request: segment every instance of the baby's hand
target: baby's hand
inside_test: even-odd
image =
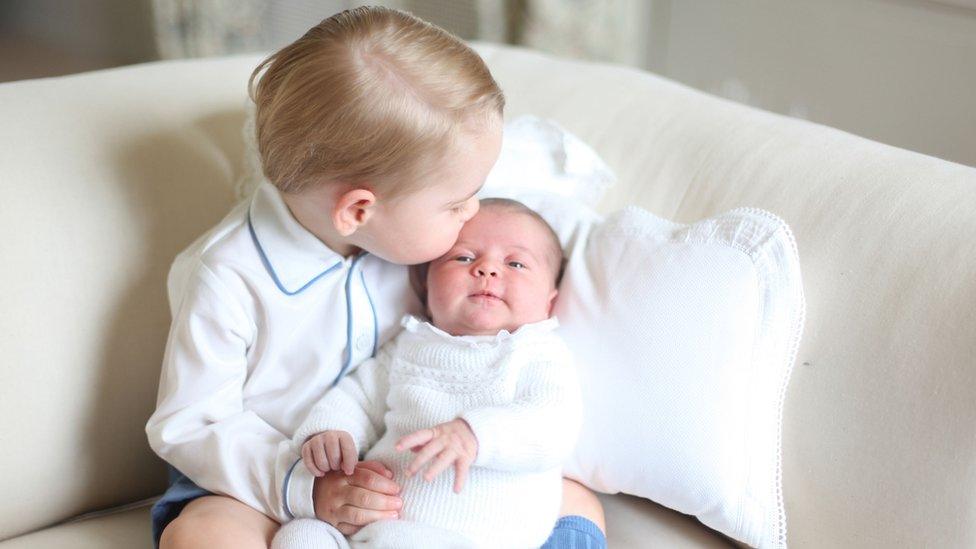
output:
[[[436,456],[436,460],[428,467],[424,476],[425,480],[430,481],[452,464],[455,470],[454,492],[460,493],[467,476],[471,464],[476,459],[478,448],[478,441],[470,426],[462,419],[458,418],[449,422],[440,424],[430,428],[413,432],[399,439],[395,450],[400,451],[409,448],[418,455],[405,471],[408,478],[416,473],[429,461]]]
[[[301,452],[303,461],[310,472],[316,477],[320,477],[333,470],[337,471],[341,469],[347,476],[353,474],[358,460],[357,450],[350,434],[344,431],[330,430],[313,435],[303,444]]]

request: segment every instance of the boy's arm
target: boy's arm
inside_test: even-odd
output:
[[[203,488],[233,497],[280,522],[289,520],[285,499],[286,482],[298,457],[289,438],[244,406],[242,392],[247,373],[246,352],[255,335],[255,325],[245,310],[213,272],[199,262],[181,285],[183,296],[171,295],[174,314],[164,357],[156,409],[146,426],[149,443],[155,452]],[[291,504],[310,507],[313,477],[297,477],[292,482]]]
[[[569,350],[560,341],[544,359],[531,361],[522,368],[515,400],[510,404],[469,410],[459,416],[466,421],[478,440],[478,452],[473,465],[507,471],[539,471],[559,467],[575,445],[581,423],[581,399],[575,370]]]

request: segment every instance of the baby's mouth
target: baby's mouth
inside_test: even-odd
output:
[[[483,290],[470,295],[469,298],[492,300],[501,300],[501,298],[496,294],[486,290]]]

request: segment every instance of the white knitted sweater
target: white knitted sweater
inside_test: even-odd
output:
[[[453,542],[438,545],[493,547],[539,547],[548,538],[556,522],[561,500],[561,464],[574,446],[581,422],[581,402],[576,374],[569,350],[554,331],[558,324],[554,318],[523,326],[511,333],[504,330],[495,336],[452,336],[410,315],[402,320],[405,330],[381,349],[377,355],[344,378],[314,407],[293,437],[297,445],[324,429],[349,431],[361,452],[370,447],[364,458],[380,460],[394,471],[404,503],[399,520],[374,523],[354,537],[378,547],[397,546],[396,541],[413,537],[408,530],[430,532],[432,528],[462,535]],[[407,479],[404,472],[415,454],[395,451],[394,444],[401,436],[460,417],[467,420],[478,440],[478,454],[461,494],[453,493],[454,470],[450,468],[428,483],[419,474]]]

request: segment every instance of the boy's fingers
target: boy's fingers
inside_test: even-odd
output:
[[[467,463],[461,460],[457,460],[455,463],[455,476],[454,489],[455,493],[460,493],[462,490],[468,474],[469,466]]]
[[[417,431],[404,436],[397,441],[396,446],[396,451],[402,451],[403,449],[418,446],[422,446],[434,438],[435,434],[433,429],[428,428]]]
[[[330,469],[324,446],[320,443],[314,442],[310,444],[314,463],[318,469],[324,473],[329,471]]]
[[[350,505],[364,509],[380,511],[398,511],[402,506],[402,500],[397,496],[387,495],[354,486],[349,486],[346,491],[346,500]]]
[[[357,467],[363,467],[374,471],[388,478],[392,479],[394,475],[393,472],[382,463],[378,461],[374,460],[367,460],[369,461],[364,461],[357,464]]]
[[[302,460],[307,469],[315,476],[319,477],[324,474],[315,464],[311,452],[310,445],[306,444],[302,446],[301,452]]]
[[[424,464],[438,454],[443,450],[443,442],[434,439],[418,452],[414,460],[408,467],[406,473],[408,477],[409,477],[418,472]]]
[[[373,470],[362,467],[357,467],[353,475],[349,479],[348,483],[352,486],[356,486],[362,488],[375,492],[388,495],[395,495],[399,494],[400,486],[392,480]]]
[[[325,444],[329,466],[330,470],[339,470],[341,462],[341,454],[338,437],[330,436],[325,437]]]
[[[398,518],[398,511],[380,511],[363,509],[349,505],[344,505],[338,510],[337,514],[339,522],[345,522],[355,526],[364,526],[373,522]]]
[[[336,527],[342,534],[346,536],[350,536],[358,532],[362,528],[344,522],[340,522]]]
[[[348,434],[339,438],[339,442],[341,450],[342,471],[348,476],[353,474],[358,458],[356,447],[350,436]]]
[[[436,458],[428,468],[424,475],[424,480],[431,481],[438,475],[453,464],[457,458],[456,454],[450,450],[443,450]]]

